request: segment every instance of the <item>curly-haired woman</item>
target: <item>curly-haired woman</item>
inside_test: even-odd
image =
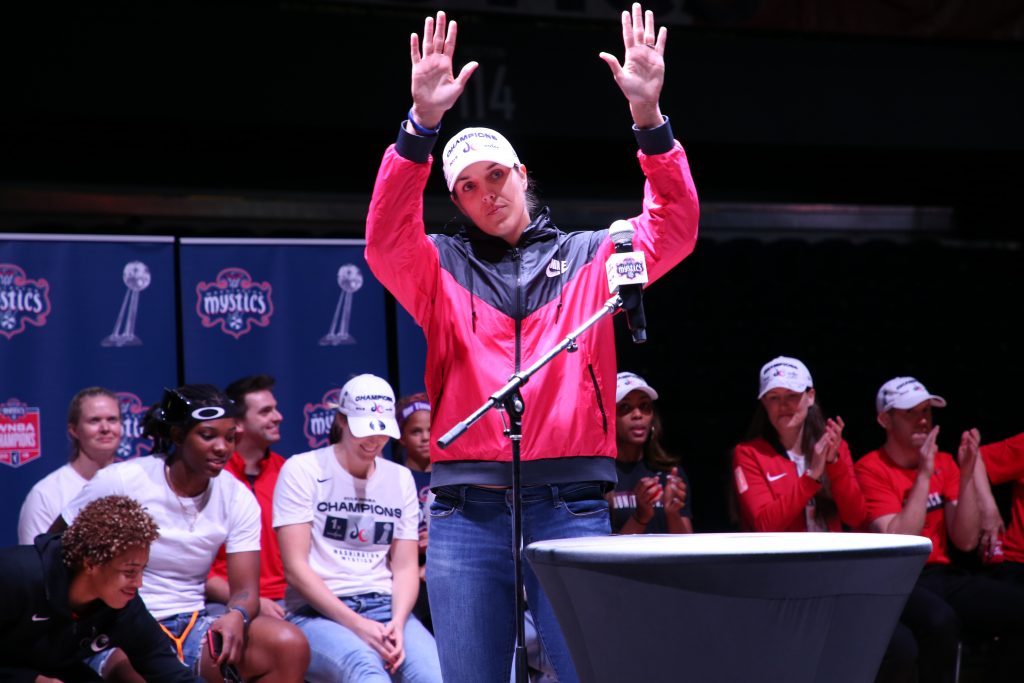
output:
[[[0,585],[0,681],[34,681],[37,675],[55,677],[66,683],[100,680],[85,661],[100,653],[120,647],[134,667],[146,680],[155,683],[193,682],[197,678],[178,661],[157,624],[138,595],[151,544],[159,537],[157,524],[137,502],[125,496],[108,496],[96,499],[83,508],[72,525],[61,534],[38,535],[34,545],[21,545],[0,552],[0,574],[5,578]]]

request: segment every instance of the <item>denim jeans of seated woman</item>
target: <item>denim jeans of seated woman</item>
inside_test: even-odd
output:
[[[288,615],[287,619],[299,627],[306,636],[311,649],[311,660],[305,679],[311,683],[346,683],[352,681],[371,683],[441,683],[442,679],[434,639],[424,626],[411,614],[407,620],[404,631],[405,660],[394,675],[389,674],[385,668],[381,656],[351,630],[332,620],[321,616],[309,607]],[[391,596],[373,593],[339,599],[361,616],[386,624],[391,618]]]
[[[509,683],[516,635],[514,552],[511,490],[491,489],[469,486],[439,487],[431,507],[426,573],[434,630],[445,683]],[[533,486],[523,488],[523,547],[535,541],[610,534],[608,509],[600,482],[570,484]],[[524,559],[524,582],[527,599],[542,645],[557,672],[559,683],[575,683],[577,678],[568,649],[551,606],[528,562]]]

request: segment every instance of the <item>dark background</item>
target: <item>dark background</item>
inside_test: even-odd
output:
[[[776,354],[798,356],[811,368],[823,406],[847,420],[847,438],[856,456],[880,444],[871,403],[879,385],[894,375],[913,374],[951,402],[939,415],[942,448],[953,451],[961,430],[978,425],[986,442],[1023,430],[1018,328],[1023,308],[1019,201],[1024,173],[1024,10],[1013,2],[843,2],[706,0],[652,3],[671,22],[662,108],[688,152],[702,203],[701,237],[695,253],[646,295],[650,343],[640,347],[620,338],[620,366],[642,373],[661,393],[667,441],[690,472],[698,531],[727,529],[728,449],[742,436],[755,402],[757,369]],[[410,105],[408,37],[437,6],[423,2],[208,2],[7,3],[0,11],[0,231],[359,237],[378,162]],[[490,124],[511,138],[563,228],[588,229],[638,211],[641,181],[627,107],[597,52],[622,53],[615,2],[493,0],[449,6],[461,29],[457,63],[476,58],[482,65],[460,105],[445,118],[442,139],[466,125]],[[432,225],[452,218],[437,171],[427,201]]]

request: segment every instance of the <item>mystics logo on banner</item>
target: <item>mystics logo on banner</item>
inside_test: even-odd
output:
[[[40,420],[40,412],[38,407],[31,407],[15,398],[11,398],[0,405],[0,463],[12,467],[18,467],[40,457],[41,451]]]
[[[250,274],[244,269],[231,267],[220,270],[214,282],[201,282],[196,286],[197,298],[196,311],[205,327],[220,326],[223,332],[237,338],[251,331],[253,325],[264,327],[268,326],[273,313],[272,288],[270,282],[254,282]]]
[[[46,319],[51,311],[49,296],[49,285],[45,279],[29,279],[21,267],[11,264],[0,264],[0,334],[9,339],[25,330],[27,323],[39,327],[45,325]]]
[[[152,440],[142,435],[142,420],[148,408],[144,405],[139,397],[129,392],[116,392],[115,395],[118,399],[121,411],[122,427],[122,437],[115,456],[119,460],[125,460],[138,457],[152,450]]]
[[[304,422],[304,433],[311,448],[318,448],[328,445],[330,431],[334,421],[340,399],[340,388],[331,390],[324,394],[322,401],[318,403],[307,403],[303,408]]]

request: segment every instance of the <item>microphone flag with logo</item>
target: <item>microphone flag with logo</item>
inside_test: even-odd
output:
[[[627,321],[634,343],[642,343],[646,341],[646,322],[642,299],[642,286],[649,280],[645,256],[643,252],[633,250],[632,242],[634,231],[633,225],[627,220],[615,220],[609,228],[609,236],[614,245],[614,252],[606,263],[606,269],[610,294],[617,291],[623,302],[623,307],[626,312]]]

